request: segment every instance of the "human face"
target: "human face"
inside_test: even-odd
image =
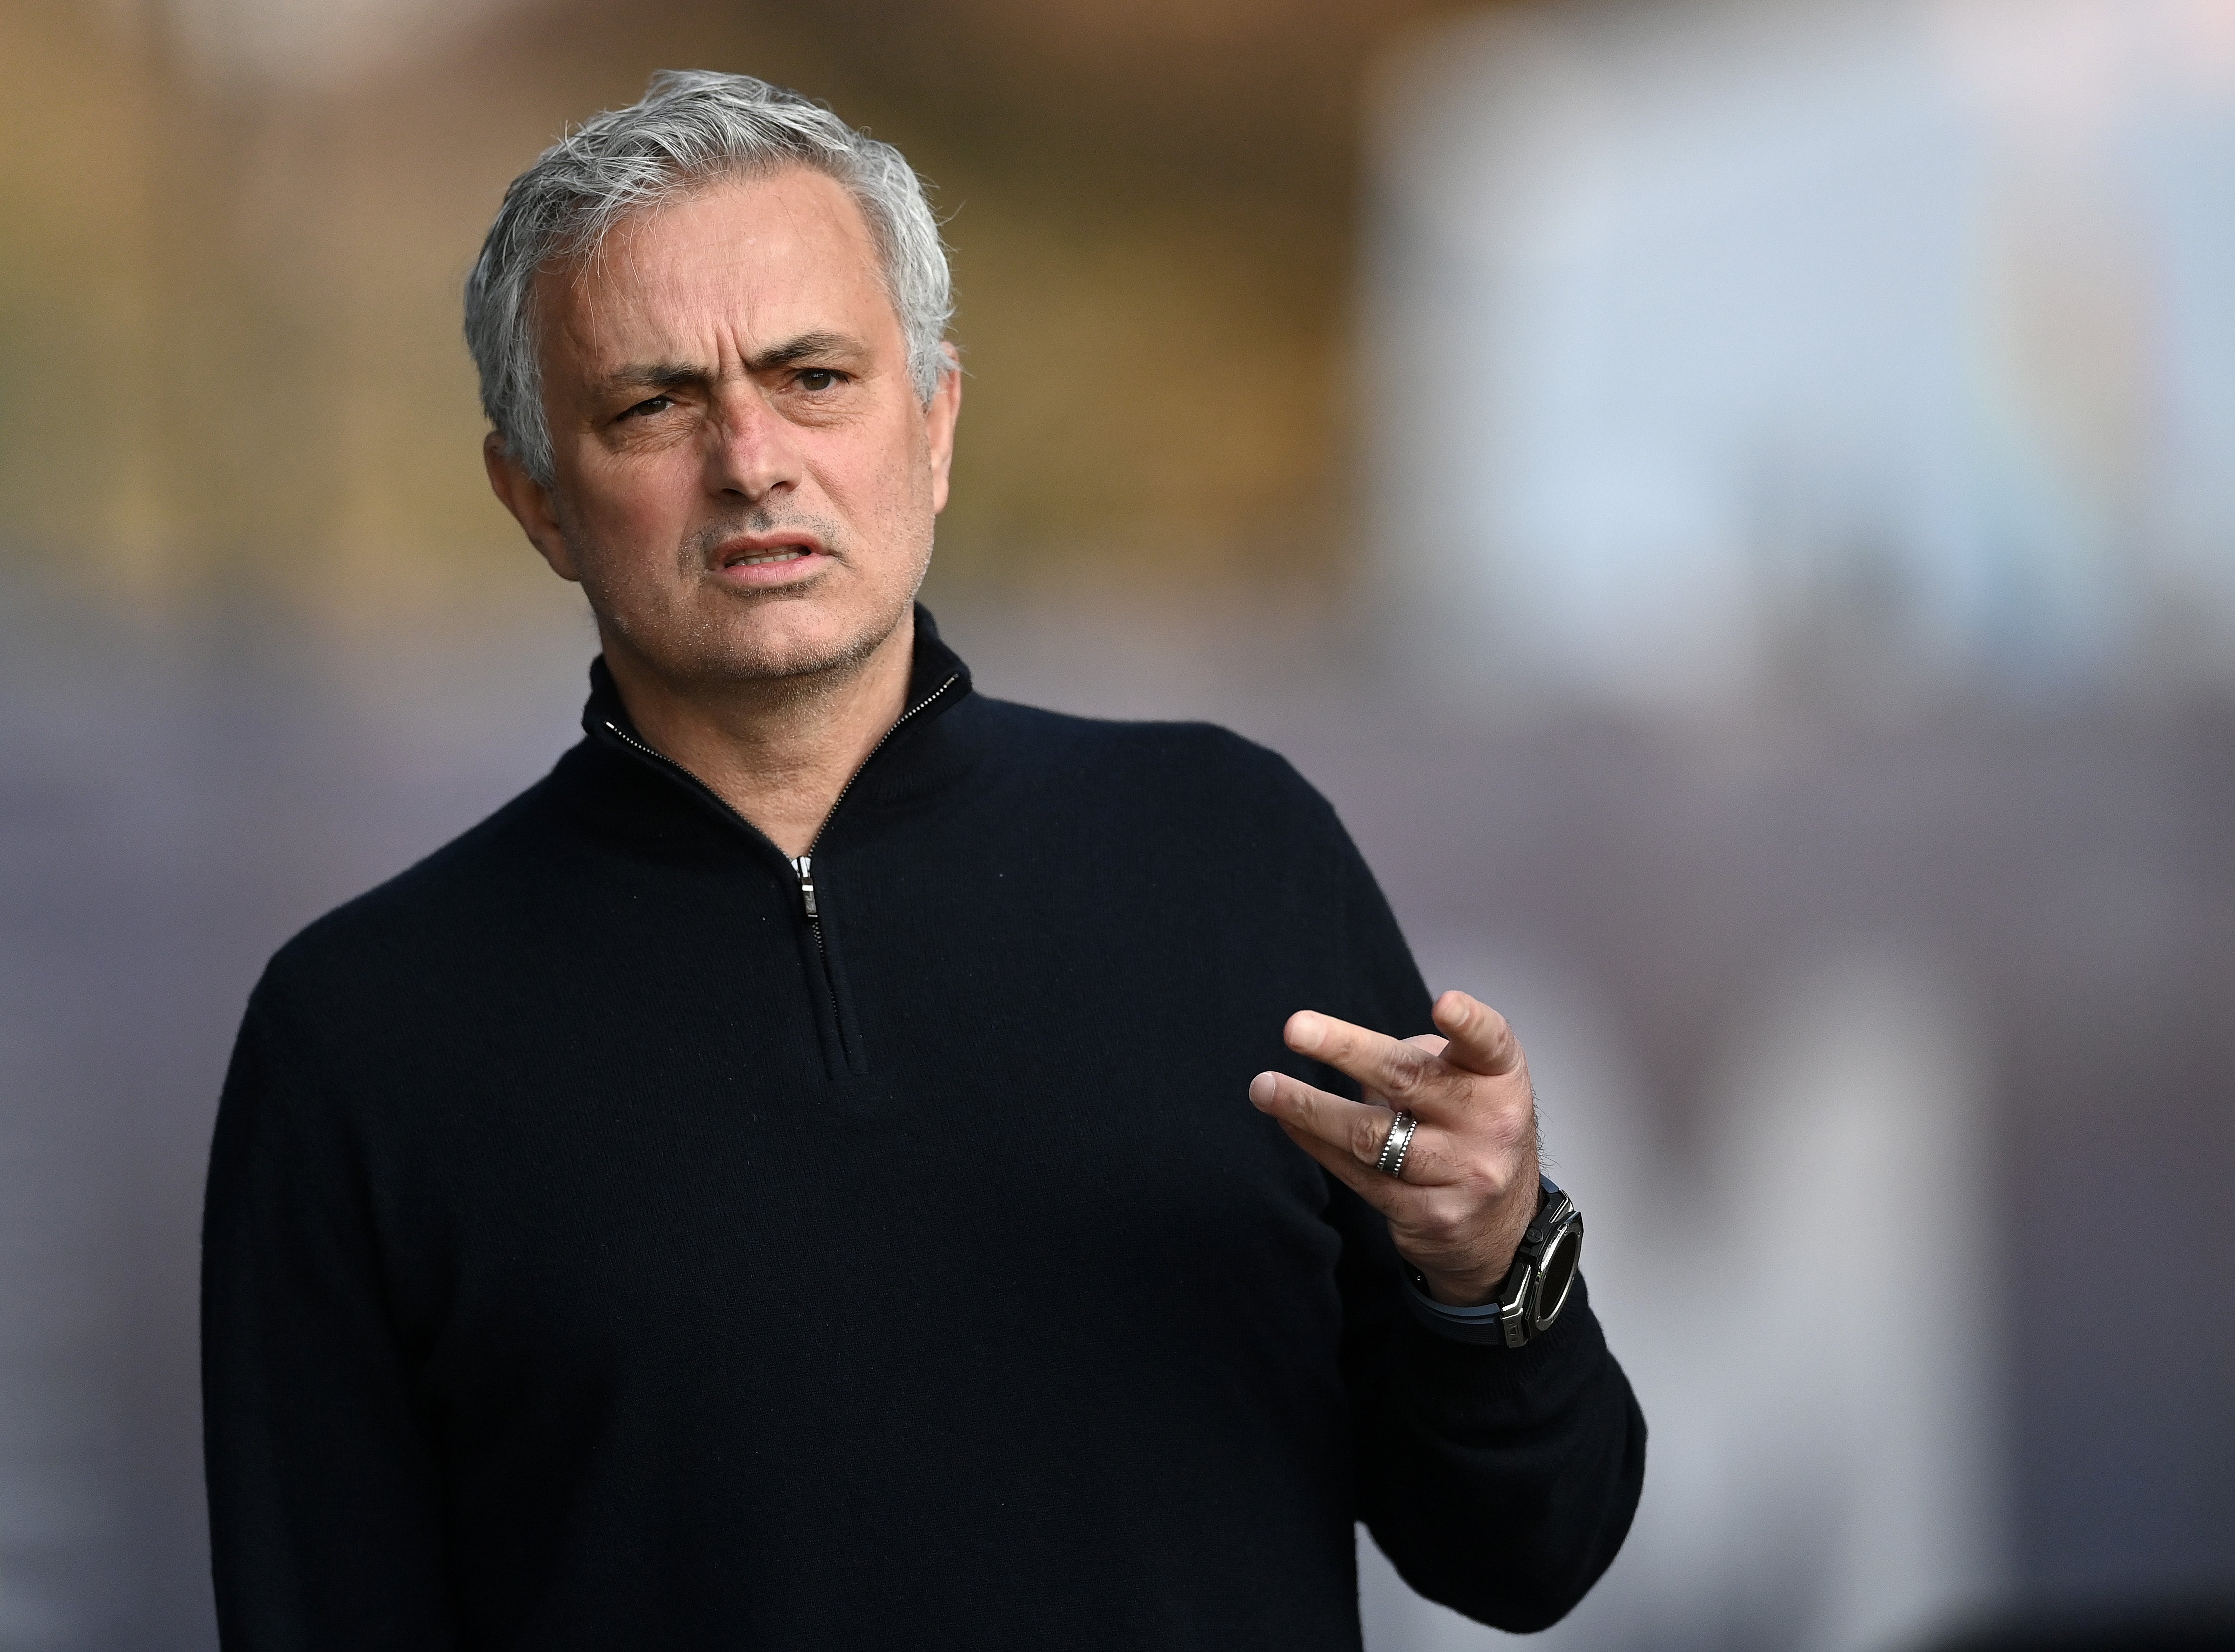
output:
[[[587,261],[541,275],[535,292],[544,407],[554,444],[554,486],[542,490],[490,442],[491,480],[554,569],[583,585],[615,665],[650,672],[674,690],[839,672],[866,660],[898,630],[929,561],[935,515],[945,505],[960,383],[951,370],[928,406],[919,399],[870,228],[848,192],[825,174],[796,167],[756,177],[724,179],[619,223]]]

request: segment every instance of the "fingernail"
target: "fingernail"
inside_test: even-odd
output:
[[[1268,1072],[1261,1073],[1251,1081],[1249,1091],[1249,1099],[1262,1111],[1271,1111],[1278,1098],[1278,1084],[1276,1076]]]

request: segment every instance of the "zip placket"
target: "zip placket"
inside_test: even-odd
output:
[[[960,672],[951,674],[922,698],[906,707],[841,788],[803,854],[789,862],[799,883],[803,913],[821,943],[821,921],[812,873],[813,851],[862,772],[904,724],[941,697],[960,679]]]
[[[862,773],[905,724],[941,697],[960,679],[960,672],[954,672],[919,700],[907,705],[842,785],[817,828],[804,854],[786,859],[797,881],[803,915],[812,934],[841,1051],[846,1047],[845,1023],[830,966],[812,869],[813,852]],[[605,727],[624,743],[716,798],[747,830],[770,840],[691,771],[622,729],[613,719],[605,719]]]

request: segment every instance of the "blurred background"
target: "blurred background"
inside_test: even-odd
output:
[[[233,1023],[265,956],[303,922],[422,856],[541,773],[572,738],[593,632],[486,494],[456,291],[504,183],[568,121],[632,100],[658,66],[738,69],[811,91],[911,155],[949,220],[969,380],[955,494],[927,597],[987,691],[1089,712],[1215,718],[1285,751],[1334,799],[1389,890],[1434,986],[1463,985],[1510,1010],[1537,1069],[1553,1170],[1589,1213],[1593,1295],[1655,1427],[1646,1498],[1627,1550],[1551,1648],[1900,1652],[2027,1620],[2064,1625],[2199,1608],[2235,1588],[2235,0],[1671,0],[1483,8],[1420,0],[0,0],[0,1650],[212,1647],[199,1475],[193,1295],[201,1160]],[[1417,1600],[1362,1542],[1361,1603],[1373,1652],[1480,1648],[1504,1639]]]

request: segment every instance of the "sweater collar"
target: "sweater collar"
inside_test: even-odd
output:
[[[588,816],[626,835],[665,836],[683,821],[672,804],[685,803],[685,813],[714,830],[713,843],[742,829],[780,860],[780,853],[694,776],[655,751],[636,731],[602,655],[591,666],[591,692],[582,719],[587,739],[561,767],[575,777],[567,783]],[[914,608],[914,637],[904,715],[871,755],[841,799],[888,800],[941,784],[968,765],[967,745],[947,731],[946,715],[973,692],[968,667],[940,638],[930,613],[919,605]]]

